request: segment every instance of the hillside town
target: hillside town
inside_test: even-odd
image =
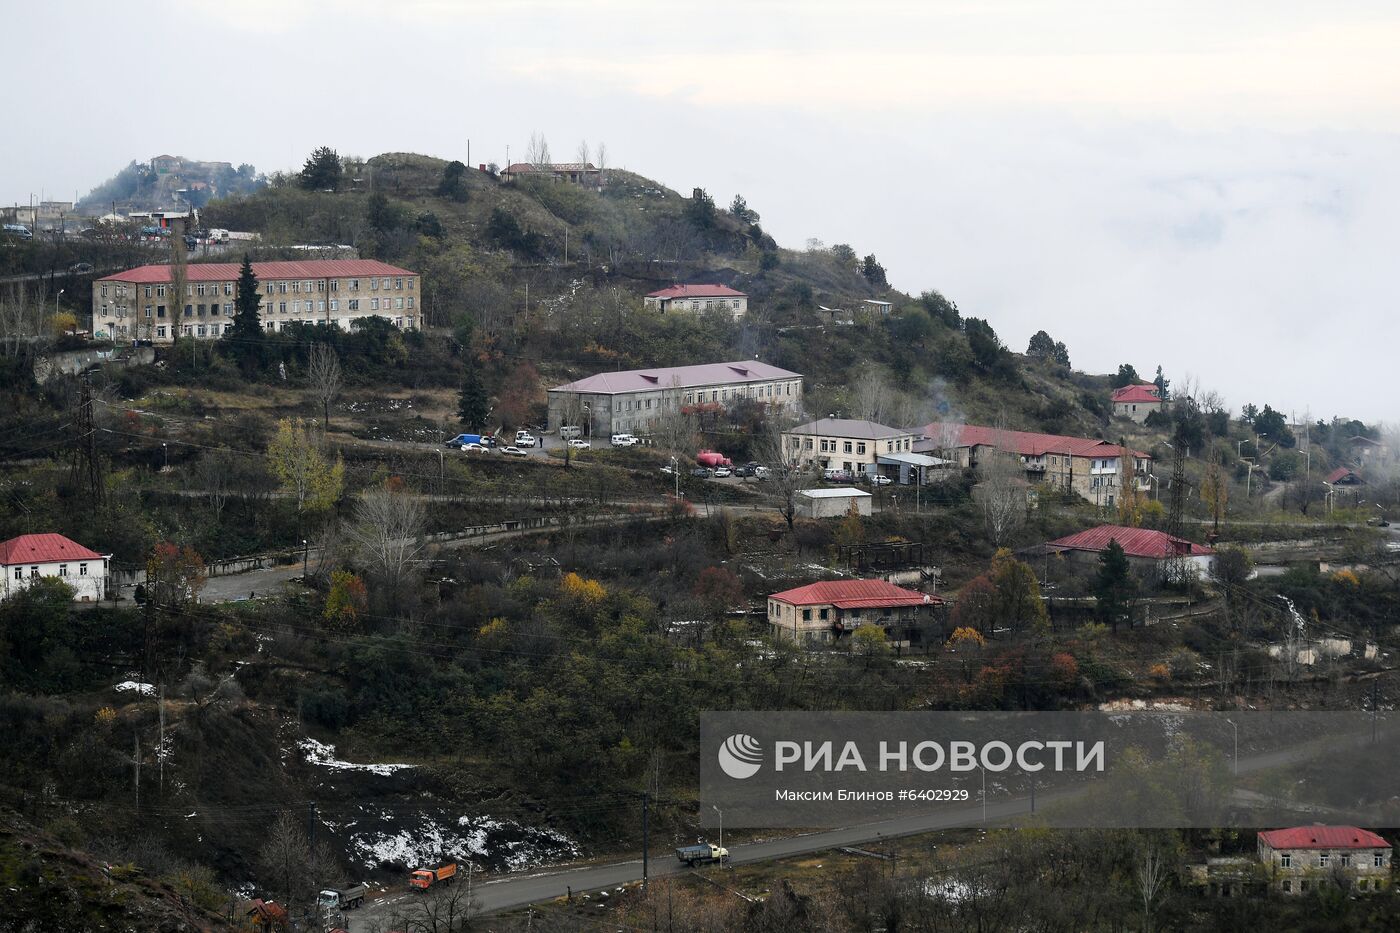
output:
[[[294,158],[200,134],[144,132],[143,153],[106,140],[84,158],[85,194],[54,165],[21,181],[39,194],[0,209],[0,711],[12,751],[0,773],[0,929],[381,933],[551,930],[860,931],[1384,930],[1395,926],[1400,615],[1400,433],[1360,388],[1315,398],[1318,380],[1352,386],[1323,356],[1298,363],[1292,396],[1264,377],[1283,364],[1241,347],[1229,371],[1208,364],[1226,337],[1202,327],[1199,357],[1127,321],[1167,328],[1173,295],[1148,295],[1128,262],[1078,316],[1021,304],[1023,254],[1008,250],[993,273],[945,246],[912,269],[883,212],[946,180],[879,169],[860,217],[779,185],[796,166],[715,149],[690,162],[639,136],[574,144],[472,113],[458,139],[384,126],[370,143],[328,117],[283,133]],[[550,62],[516,68],[560,94],[555,116],[616,91],[585,77],[631,73],[552,48]],[[1213,248],[1230,235],[1181,218],[1163,234],[1103,224],[1126,242]],[[660,107],[690,107],[667,71],[693,59],[642,59]],[[321,24],[334,45],[346,23],[377,37],[413,8]],[[556,10],[582,48],[600,26]],[[289,7],[267,29],[315,31]],[[802,224],[850,242],[789,241]],[[443,35],[467,36],[453,11],[435,10]],[[682,122],[659,135],[679,147]]]

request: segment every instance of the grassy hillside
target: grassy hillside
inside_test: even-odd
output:
[[[1003,413],[1012,427],[1096,433],[1103,427],[1107,380],[1074,377],[1067,367],[1013,358],[984,321],[966,320],[955,304],[935,292],[914,298],[887,287],[883,275],[845,246],[804,250],[781,249],[763,230],[757,214],[739,215],[630,172],[610,171],[602,194],[567,184],[528,180],[510,184],[468,168],[450,194],[443,186],[446,161],[397,152],[369,159],[339,193],[303,190],[287,180],[247,197],[215,201],[206,211],[209,225],[259,232],[263,257],[300,255],[288,247],[309,243],[350,245],[362,254],[422,271],[425,312],[429,326],[453,335],[467,354],[485,364],[492,393],[525,391],[538,404],[538,386],[605,369],[757,356],[808,375],[811,410],[907,421],[953,416],[987,421]],[[752,295],[751,313],[737,324],[725,316],[665,317],[642,310],[641,294],[676,281],[728,284]],[[865,297],[891,301],[895,312],[885,320],[857,310]],[[504,385],[514,369],[527,363],[535,370],[516,384]],[[861,382],[877,380],[890,391],[860,391]]]

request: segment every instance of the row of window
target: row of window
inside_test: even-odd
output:
[[[341,279],[318,279],[317,280],[269,281],[263,283],[264,294],[308,292],[340,292]],[[199,282],[186,284],[186,296],[190,297],[222,294],[228,296],[235,295],[236,284],[232,282],[212,283]],[[415,287],[415,277],[375,277],[367,280],[367,290],[377,291],[382,290],[413,291]],[[127,286],[124,282],[100,283],[100,297],[109,298],[109,290],[118,298],[126,298]],[[141,285],[145,298],[166,297],[168,288],[173,290],[173,285],[162,283]],[[361,279],[345,279],[345,290],[356,293],[361,289]],[[132,285],[134,295],[138,286]]]
[[[727,401],[732,398],[769,398],[785,396],[789,397],[800,393],[800,383],[796,381],[790,381],[780,384],[745,385],[737,387],[694,391],[687,391],[684,396],[684,404]]]
[[[742,299],[691,299],[689,302],[690,310],[697,310],[725,309],[740,310]],[[661,303],[663,307],[670,307],[676,310],[680,310],[685,308],[687,301],[679,299],[672,299],[668,301],[664,300]]]
[[[1324,852],[1318,854],[1318,868],[1328,868],[1331,861],[1331,854]],[[1284,868],[1293,868],[1293,857],[1291,853],[1281,853],[1280,858],[1280,865]],[[1386,862],[1384,853],[1372,853],[1373,867],[1378,868],[1384,867]],[[1352,864],[1352,857],[1350,853],[1341,853],[1340,858],[1340,866],[1349,868]]]
[[[842,440],[822,438],[819,441],[819,450],[824,453],[839,453],[865,455],[867,451],[867,444],[863,441]],[[886,452],[891,453],[912,450],[913,437],[885,441]],[[814,442],[812,437],[790,437],[790,447],[810,451],[814,450]],[[878,441],[876,445],[878,453]]]
[[[1373,885],[1369,879],[1361,878],[1356,880],[1355,884],[1357,892],[1382,891],[1385,883],[1380,879],[1375,879]],[[1283,879],[1280,883],[1280,890],[1287,893],[1293,891],[1292,879]],[[1306,879],[1300,879],[1298,890],[1302,893],[1308,892],[1310,888],[1310,882]],[[1318,880],[1319,891],[1326,882]]]
[[[231,331],[234,325],[230,322],[225,324],[215,323],[208,324],[156,325],[154,329],[154,339],[174,338],[177,334],[189,337],[218,337]],[[310,326],[327,322],[310,319],[303,320],[269,321],[264,322],[265,330],[273,332],[299,324]],[[412,330],[415,325],[415,316],[394,317],[392,321],[398,328]],[[118,324],[113,329],[115,337],[124,338],[129,335],[128,325]],[[341,321],[331,320],[331,326],[340,327]],[[143,331],[150,336],[151,330],[148,324]],[[129,332],[135,334],[140,332],[133,326]]]
[[[327,309],[327,302],[323,300],[317,301],[307,300],[268,302],[265,307],[268,313],[324,313]],[[184,305],[184,317],[220,316],[232,316],[234,312],[234,303],[226,302],[221,305],[217,303],[210,304],[202,303]],[[384,298],[382,302],[382,310],[414,310],[414,297]],[[166,305],[145,305],[143,317],[162,319],[166,317]],[[107,303],[100,306],[100,317],[110,317],[114,314],[119,318],[125,317],[125,308]],[[360,299],[348,299],[347,310],[354,313],[360,310]],[[370,298],[369,311],[381,311],[381,298]],[[330,299],[329,311],[339,312],[339,299]]]
[[[67,564],[60,564],[58,568],[57,576],[61,578],[65,578],[69,576]],[[14,580],[19,581],[24,579],[24,567],[14,567]],[[35,579],[40,577],[40,570],[39,566],[31,566],[29,569],[29,578]],[[78,566],[78,576],[88,576],[88,563],[80,563]]]

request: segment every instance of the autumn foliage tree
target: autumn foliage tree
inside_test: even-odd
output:
[[[167,541],[156,545],[147,561],[146,593],[148,598],[156,605],[168,608],[177,608],[194,602],[207,579],[207,570],[202,557],[189,546],[182,547]]]
[[[364,612],[368,601],[367,589],[362,579],[350,571],[338,570],[332,572],[322,619],[328,628],[338,631],[353,631],[358,627],[360,615]]]
[[[321,440],[301,419],[282,419],[267,451],[269,466],[281,484],[282,488],[295,502],[299,523],[306,514],[326,511],[338,500],[343,490],[344,464],[338,455],[333,463],[329,460],[322,449]]]

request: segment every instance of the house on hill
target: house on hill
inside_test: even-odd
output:
[[[682,312],[698,312],[712,310],[726,310],[736,319],[743,316],[748,311],[748,296],[744,293],[719,283],[699,284],[675,285],[649,293],[644,298],[645,308],[663,313]]]
[[[1392,846],[1383,837],[1371,831],[1352,826],[1330,826],[1318,824],[1260,832],[1257,837],[1258,857],[1267,877],[1269,889],[1288,895],[1303,895],[1340,882],[1363,894],[1384,892],[1390,885]]]
[[[1168,559],[1179,558],[1187,560],[1191,573],[1197,576],[1208,572],[1215,553],[1213,549],[1157,530],[1113,525],[1102,525],[1048,542],[1044,547],[1049,551],[1063,554],[1069,560],[1095,564],[1113,540],[1124,550],[1130,564],[1144,579],[1162,579]]]
[[[586,163],[553,163],[542,165],[526,162],[518,162],[508,166],[500,172],[503,180],[509,182],[524,178],[535,178],[568,183],[595,190],[601,190],[603,186],[602,171],[590,162]]]
[[[105,598],[108,568],[111,555],[100,554],[56,533],[22,535],[0,543],[0,572],[4,573],[0,586],[0,599],[15,595],[36,580],[48,577],[60,578],[74,589],[74,601],[98,602]]]
[[[927,621],[934,607],[943,604],[939,597],[899,587],[882,580],[862,579],[817,582],[770,595],[768,599],[768,621],[775,635],[799,643],[831,643],[863,626],[878,625],[895,641],[908,641],[921,623]]]
[[[1167,403],[1157,385],[1151,383],[1130,384],[1114,390],[1111,399],[1114,416],[1128,418],[1139,424],[1145,422],[1150,413],[1164,411]]]
[[[1130,470],[1135,491],[1146,492],[1151,488],[1153,459],[1150,454],[1096,439],[1006,430],[991,427],[933,422],[922,429],[924,440],[914,446],[914,451],[952,459],[962,468],[976,467],[982,458],[994,451],[1002,449],[1019,457],[1029,483],[1044,483],[1075,492],[1086,500],[1105,507],[1114,507],[1121,492],[1124,469]],[[1125,449],[1131,462],[1125,464]]]
[[[1378,441],[1358,434],[1348,439],[1346,443],[1353,462],[1359,465],[1364,466],[1385,461],[1389,456],[1389,451],[1386,445]]]
[[[1325,483],[1331,486],[1338,486],[1353,487],[1366,484],[1363,478],[1354,471],[1346,467],[1338,467],[1326,476]]]
[[[323,325],[348,330],[358,321],[378,316],[404,330],[416,330],[421,319],[417,273],[375,260],[347,259],[341,260],[276,261],[251,263],[260,296],[259,321],[267,331],[279,331],[292,324]],[[170,265],[147,265],[105,276],[93,283],[93,333],[117,340],[144,339],[165,345],[177,337],[218,338],[232,328],[240,263],[191,263],[185,267],[185,295],[176,295]]]

